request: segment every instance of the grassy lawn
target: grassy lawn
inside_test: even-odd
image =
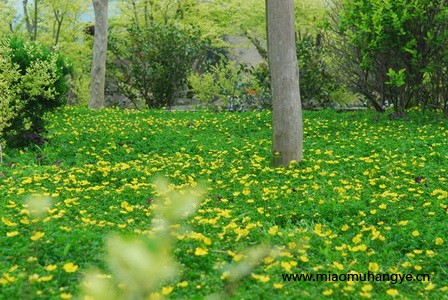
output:
[[[340,113],[330,111],[304,112],[304,162],[276,170],[271,167],[271,112],[230,113],[102,110],[98,111],[69,107],[50,115],[46,145],[22,151],[6,149],[0,169],[0,260],[0,299],[76,298],[83,275],[94,267],[110,272],[105,259],[104,244],[111,234],[150,236],[156,233],[151,227],[154,211],[155,177],[165,175],[176,187],[206,183],[206,193],[195,213],[181,222],[172,234],[175,238],[174,255],[183,270],[174,281],[168,281],[158,288],[159,293],[174,299],[198,299],[230,288],[226,280],[227,263],[244,261],[246,249],[262,244],[270,245],[272,251],[237,284],[230,287],[236,299],[310,299],[407,298],[448,299],[448,122],[415,112],[395,120],[370,112]],[[368,274],[430,274],[430,281],[324,281],[283,281],[282,274]],[[41,218],[33,217],[24,203],[29,194],[50,195],[55,203]]]

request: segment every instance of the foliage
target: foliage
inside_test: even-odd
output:
[[[12,27],[12,25],[15,19],[16,13],[17,13],[14,1],[10,0],[0,0],[0,10],[2,18],[0,18],[0,35],[7,32],[11,33]]]
[[[214,1],[200,1],[192,14],[186,15],[186,20],[197,25],[210,35],[221,38],[224,36],[235,35],[237,36],[245,34],[264,42],[266,34],[265,0],[216,0]],[[323,21],[325,14],[325,0],[295,0],[296,28],[310,32],[314,32],[316,25]]]
[[[107,275],[97,271],[90,271],[83,281],[85,297],[92,297],[96,299],[146,299],[163,285],[172,282],[179,274],[179,267],[172,254],[173,248],[173,236],[178,232],[173,227],[181,220],[194,212],[198,203],[200,191],[183,189],[177,191],[164,180],[159,179],[156,183],[159,200],[154,204],[155,208],[152,230],[157,233],[150,239],[143,239],[137,236],[131,239],[117,236],[110,237],[107,242],[107,257],[108,265],[113,273],[113,284],[107,279]]]
[[[302,100],[302,104],[305,109],[326,108],[333,104],[332,94],[339,89],[335,79],[333,77],[329,72],[326,61],[325,62],[326,55],[323,40],[323,34],[317,34],[303,33],[299,32],[296,39],[297,59],[300,77],[300,93]]]
[[[175,236],[190,228],[183,228],[179,226],[179,222],[195,212],[199,203],[199,196],[204,193],[197,187],[175,187],[163,179],[158,179],[156,183],[158,198],[154,205],[154,217],[151,230],[155,233],[151,238],[144,238],[137,236],[130,238],[115,236],[108,238],[107,245],[107,260],[108,266],[112,271],[112,282],[108,279],[109,275],[100,271],[91,271],[84,277],[83,286],[83,298],[90,297],[97,299],[146,299],[156,294],[162,287],[165,295],[171,289],[164,286],[175,282],[177,277],[181,275],[182,267],[175,259],[173,254],[175,242]],[[248,258],[240,262],[229,265],[227,275],[229,288],[225,288],[221,294],[215,292],[214,296],[224,299],[233,294],[232,287],[236,286],[238,281],[250,274],[251,270],[270,254],[275,254],[267,247],[263,245],[247,250]],[[195,253],[207,250],[196,248]],[[208,244],[208,239],[203,240]]]
[[[188,74],[191,70],[195,61],[201,58],[209,44],[201,38],[201,33],[193,27],[182,27],[167,23],[166,24],[151,22],[143,27],[136,23],[132,24],[127,30],[127,36],[122,36],[112,33],[109,38],[110,42],[109,48],[111,54],[108,64],[109,71],[108,76],[114,83],[120,93],[128,98],[137,106],[142,99],[148,108],[170,107],[173,103],[176,94],[185,82]]]
[[[81,102],[88,100],[90,72],[91,64],[92,48],[87,37],[84,36],[85,21],[89,11],[89,5],[91,5],[91,0],[48,0],[37,2],[37,32],[36,41],[40,44],[51,47],[59,52],[70,61],[73,67],[73,72],[71,75],[73,79],[70,83],[71,89],[70,103]],[[12,20],[11,29],[6,30],[0,27],[0,35],[11,31],[17,35],[25,35],[28,31],[25,20],[22,1],[13,1],[13,5],[15,18]],[[34,1],[27,1],[27,9],[31,26],[34,26]],[[27,39],[34,38],[33,35],[28,32]],[[6,17],[4,21],[9,20],[12,18]],[[2,13],[5,11],[1,9]]]
[[[365,96],[378,111],[383,111],[386,106],[391,105],[397,112],[418,105],[441,109],[448,113],[447,80],[446,62],[448,58],[445,44],[448,34],[448,15],[445,2],[429,0],[406,0],[394,1],[373,0],[353,1],[339,1],[338,16],[333,15],[340,39],[335,38],[336,60],[340,62],[340,70],[351,87]]]
[[[265,60],[263,62],[255,66],[251,66],[245,67],[245,71],[252,80],[252,84],[251,90],[254,97],[256,97],[256,103],[258,103],[259,107],[263,109],[272,109],[272,98],[270,82],[270,74],[268,64]]]
[[[208,70],[202,74],[194,73],[189,76],[188,80],[194,92],[194,97],[203,103],[210,104],[216,109],[220,109],[224,108],[232,111],[258,108],[259,104],[256,98],[258,92],[252,77],[248,77],[249,73],[247,69],[242,66],[238,66],[233,62],[226,59],[223,59],[216,64],[209,66]]]
[[[68,88],[66,76],[71,73],[71,68],[59,54],[33,42],[27,42],[16,36],[2,39],[0,47],[0,73],[1,83],[0,87],[1,107],[1,115],[0,136],[7,144],[18,146],[27,142],[23,135],[25,131],[38,132],[43,131],[43,114],[63,104]]]
[[[195,92],[195,97],[203,103],[213,103],[219,100],[217,104],[237,110],[272,107],[270,80],[268,64],[264,62],[256,66],[237,66],[231,61],[222,60],[219,64],[209,67],[207,72],[192,74],[189,78],[189,82]],[[326,51],[323,47],[322,34],[313,35],[309,33],[299,33],[296,40],[298,65],[300,76],[300,90],[304,109],[327,108],[333,105],[341,92],[345,97],[348,96],[344,89],[329,72],[326,60]]]
[[[279,256],[270,255],[234,285],[235,299],[271,298],[290,299],[296,295],[299,284],[303,299],[341,298],[359,298],[384,299],[388,297],[441,299],[448,295],[448,280],[443,262],[448,251],[446,233],[448,200],[446,154],[447,123],[438,115],[423,115],[417,111],[409,111],[407,116],[395,119],[369,111],[353,113],[338,113],[331,111],[304,111],[304,133],[307,154],[301,165],[279,168],[271,168],[271,111],[234,113],[143,111],[105,109],[94,112],[82,107],[65,107],[48,116],[48,143],[36,152],[6,149],[0,176],[0,237],[5,247],[0,247],[0,284],[2,297],[12,299],[32,297],[57,298],[76,297],[80,277],[93,267],[103,270],[109,283],[114,287],[111,270],[102,258],[109,237],[115,234],[153,239],[159,236],[152,226],[160,195],[152,181],[159,176],[166,176],[180,190],[207,182],[207,193],[192,216],[175,222],[170,226],[174,258],[184,270],[172,281],[164,283],[153,295],[181,299],[203,298],[227,286],[228,275],[226,265],[242,261],[247,257],[246,248],[262,243],[273,245]],[[284,282],[281,273],[327,274],[368,273],[431,274],[431,282],[407,281],[402,283],[384,282],[330,281]],[[32,209],[22,200],[29,194],[47,195],[54,199],[54,205],[39,219],[27,213]]]

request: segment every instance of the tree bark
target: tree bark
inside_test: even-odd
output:
[[[93,57],[91,73],[90,90],[89,108],[94,109],[98,109],[105,106],[105,84],[106,62],[107,45],[108,35],[108,0],[93,0],[93,4],[95,17],[95,29],[94,36]]]
[[[294,22],[294,4],[293,0],[266,0],[267,29],[268,41],[268,50],[269,64],[271,75],[271,84],[273,108],[273,162],[274,166],[287,165],[294,161],[301,162],[303,157],[303,139],[302,116],[301,104],[299,86],[299,79],[297,63]]]
[[[62,13],[58,10],[56,8],[53,12],[55,17],[56,25],[57,26],[54,30],[54,46],[57,46],[59,40],[62,24],[64,19],[65,13]]]
[[[26,25],[27,31],[31,38],[33,33],[33,32],[31,23],[28,11],[28,0],[24,0],[22,1],[24,14]]]
[[[34,17],[33,34],[33,39],[31,40],[36,41],[37,39],[37,32],[38,14],[38,0],[34,0]]]

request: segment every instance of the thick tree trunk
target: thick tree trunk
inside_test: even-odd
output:
[[[274,166],[287,165],[292,161],[301,162],[303,155],[303,139],[302,118],[297,61],[295,38],[294,19],[294,5],[293,0],[266,0],[267,25],[268,35],[268,50],[269,64],[271,75],[271,83],[273,107],[273,160]]]
[[[93,57],[91,74],[89,108],[94,109],[98,109],[105,106],[105,82],[106,60],[108,33],[108,0],[93,0],[93,4],[95,17],[95,29],[94,36]]]

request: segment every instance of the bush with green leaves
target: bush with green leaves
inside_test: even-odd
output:
[[[414,106],[422,106],[426,108],[438,108],[448,112],[448,73],[447,69],[448,55],[446,48],[446,40],[448,36],[448,13],[445,1],[426,0],[349,0],[338,2],[337,8],[332,16],[337,34],[334,38],[336,58],[335,62],[339,62],[338,74],[355,90],[365,96],[376,110],[383,111],[388,106],[392,106],[398,112]]]
[[[187,76],[192,69],[195,62],[201,59],[209,46],[209,42],[203,39],[200,31],[192,27],[185,26],[181,27],[170,23],[161,23],[151,22],[144,25],[139,25],[134,22],[127,29],[126,35],[115,32],[110,32],[109,45],[110,54],[108,62],[108,75],[109,87],[116,86],[115,92],[126,97],[137,107],[142,100],[148,108],[172,107],[177,91],[186,83]]]
[[[66,75],[71,74],[71,67],[58,53],[34,42],[28,42],[17,36],[3,38],[0,44],[0,143],[12,146],[23,146],[29,141],[24,137],[25,132],[38,133],[44,129],[43,117],[46,112],[64,104],[68,88]]]
[[[250,109],[256,107],[256,99],[257,93],[253,79],[249,76],[245,67],[236,65],[233,61],[223,58],[216,64],[208,66],[206,71],[201,74],[195,72],[189,76],[188,81],[194,92],[194,97],[201,102],[218,109],[227,109],[232,111]]]
[[[296,39],[297,58],[300,77],[300,91],[303,107],[306,109],[327,108],[333,104],[334,100],[332,96],[339,88],[334,78],[330,73],[325,59],[326,57],[326,49],[323,42],[323,35],[319,33],[318,34],[304,33],[298,32]]]
[[[189,78],[189,82],[195,92],[195,97],[202,102],[209,103],[219,103],[230,108],[238,109],[271,108],[272,106],[269,68],[267,62],[263,62],[255,66],[237,66],[233,63],[225,59],[219,64],[209,67],[208,71],[202,74],[192,74]],[[296,41],[298,65],[300,76],[300,89],[303,107],[307,109],[324,108],[329,107],[335,102],[336,94],[346,93],[342,85],[338,85],[334,77],[330,74],[326,59],[326,51],[320,34],[298,33]]]

